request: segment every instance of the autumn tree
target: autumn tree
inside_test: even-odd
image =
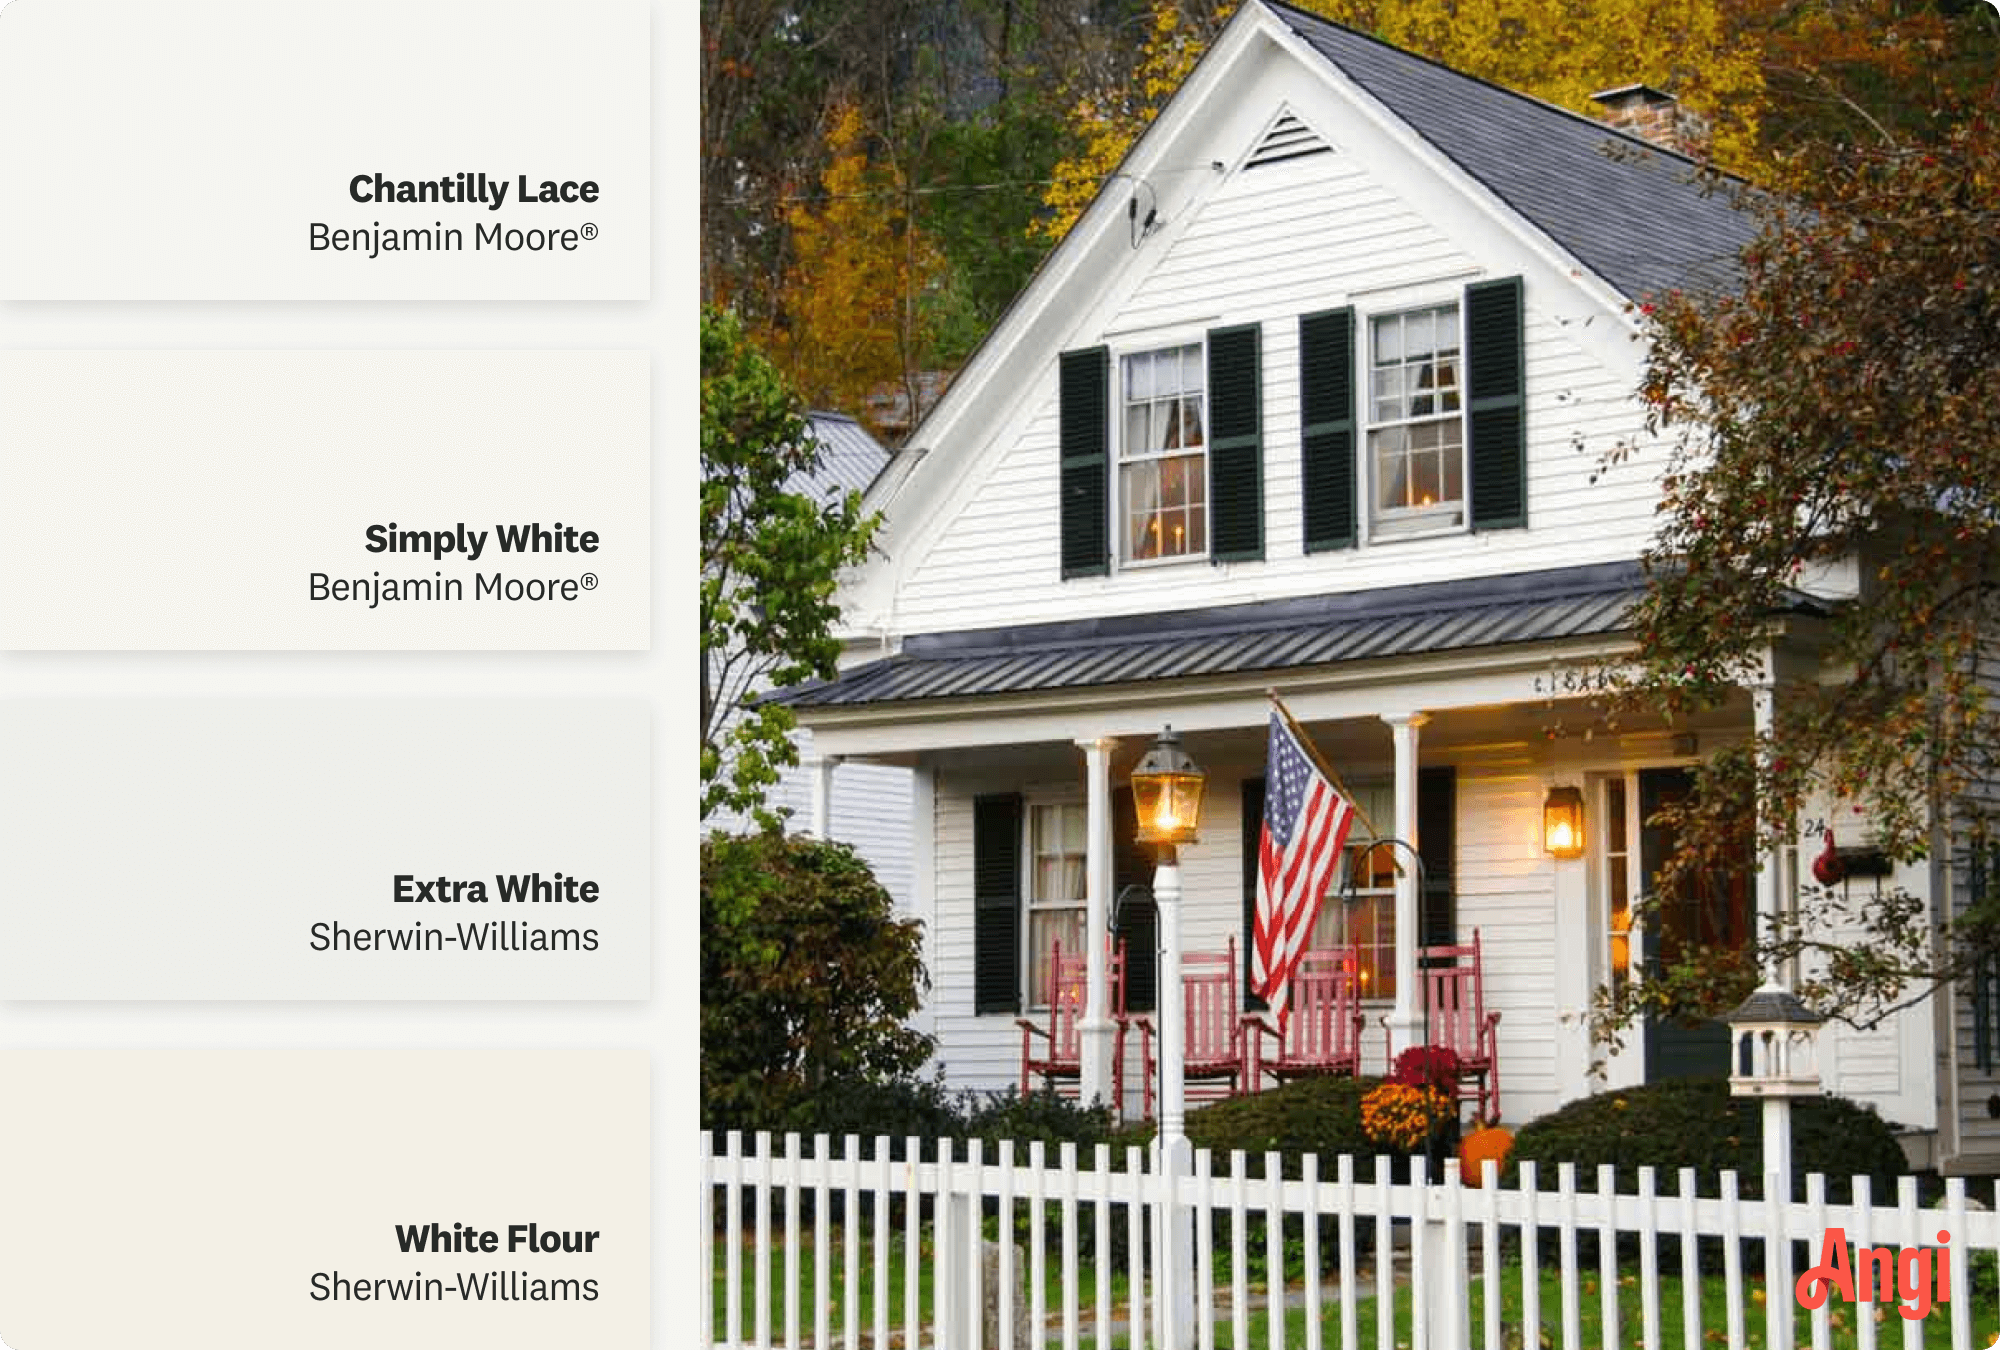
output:
[[[757,691],[835,675],[839,650],[835,589],[841,571],[864,560],[877,519],[863,514],[858,492],[825,497],[809,487],[823,453],[787,384],[748,339],[734,314],[705,307],[701,315],[701,817],[724,810],[776,823],[763,809],[764,794],[783,767],[797,763],[793,714],[781,703],[749,697]]]
[[[1961,848],[1991,828],[1978,807],[2000,786],[1993,690],[2000,685],[2000,150],[1994,85],[1967,101],[1931,106],[1920,135],[1891,136],[1879,125],[1862,141],[1811,146],[1791,167],[1788,192],[1751,203],[1763,216],[1762,236],[1743,254],[1741,286],[1728,294],[1663,296],[1650,314],[1651,355],[1642,391],[1654,429],[1672,438],[1648,593],[1635,616],[1642,658],[1633,698],[1672,717],[1715,705],[1761,678],[1771,621],[1818,569],[1859,562],[1860,596],[1826,618],[1816,670],[1779,674],[1773,731],[1715,756],[1700,771],[1696,795],[1661,818],[1690,844],[1661,880],[1667,894],[1709,869],[1742,865],[1742,823],[1753,809],[1766,850],[1792,837],[1810,803],[1834,800],[1894,859],[1923,859],[1951,830]],[[1805,995],[1823,1009],[1867,1023],[2000,948],[2000,907],[1990,900],[1940,930],[1917,897],[1813,886],[1807,876],[1797,919],[1758,934],[1754,961],[1807,957]],[[1714,1012],[1731,991],[1712,953],[1624,990],[1601,1009],[1607,1028],[1645,1012]]]
[[[1191,71],[1234,6],[1230,3],[1195,17],[1184,12],[1177,0],[1149,0],[1146,35],[1133,73],[1105,73],[1094,86],[1078,92],[1066,117],[1078,149],[1054,165],[1042,198],[1047,211],[1032,224],[1032,232],[1051,244],[1060,240],[1091,203],[1124,156]]]
[[[906,180],[894,165],[871,160],[869,129],[858,108],[840,111],[828,139],[830,156],[814,198],[794,205],[788,214],[794,257],[779,300],[783,318],[768,340],[773,356],[805,399],[819,407],[860,409],[868,393],[883,385],[903,381],[922,368],[926,342],[924,296],[938,274],[940,258],[914,220]]]
[[[1740,166],[1752,157],[1764,87],[1755,49],[1736,42],[1722,0],[1496,0],[1478,5],[1445,4],[1437,0],[1300,0],[1301,7],[1467,73],[1590,115],[1596,109],[1591,93],[1640,80],[1674,92],[1711,121],[1711,151],[1719,163]],[[1050,212],[1035,228],[1051,242],[1062,237],[1194,66],[1236,5],[1198,0],[1149,0],[1149,28],[1132,74],[1083,92],[1071,106],[1068,122],[1081,148],[1058,164],[1043,199]]]

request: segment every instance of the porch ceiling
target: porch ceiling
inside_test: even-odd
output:
[[[910,636],[898,654],[846,670],[837,679],[802,686],[777,696],[801,710],[849,708],[940,699],[958,700],[1187,678],[1246,674],[1451,651],[1586,638],[1618,633],[1645,583],[1637,562],[1621,562],[1172,613],[1106,617],[1072,622]],[[1818,603],[1800,595],[1792,609],[1819,611]]]

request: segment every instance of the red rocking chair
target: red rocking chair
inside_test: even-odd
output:
[[[1357,953],[1352,946],[1307,951],[1300,956],[1289,983],[1288,1014],[1280,1028],[1252,1015],[1244,1019],[1252,1033],[1250,1083],[1260,1089],[1264,1072],[1282,1084],[1292,1079],[1313,1076],[1350,1076],[1358,1074],[1364,1019],[1360,1004]],[[1277,1043],[1276,1054],[1267,1058],[1263,1046],[1267,1038]]]
[[[1232,935],[1225,953],[1190,953],[1182,957],[1184,1008],[1183,1085],[1190,1101],[1196,1094],[1196,1084],[1203,1085],[1202,1095],[1210,1099],[1232,1097],[1250,1091],[1255,1082],[1249,1071],[1250,1052],[1239,1000],[1236,946]],[[1142,1036],[1141,1060],[1145,1077],[1143,1098],[1145,1118],[1153,1117],[1157,1064],[1153,1042],[1156,1033],[1149,1019],[1133,1019]]]
[[[1458,1075],[1455,1100],[1474,1102],[1479,1119],[1490,1125],[1499,1122],[1500,1080],[1497,1047],[1498,1011],[1487,1013],[1483,1005],[1483,980],[1479,931],[1475,929],[1470,945],[1431,946],[1419,950],[1419,968],[1428,1045],[1448,1049],[1457,1057]]]
[[[1049,1090],[1056,1090],[1058,1080],[1081,1084],[1081,1024],[1087,1001],[1088,962],[1082,955],[1065,955],[1059,941],[1052,947],[1048,983],[1047,1026],[1023,1017],[1016,1020],[1022,1031],[1021,1093],[1024,1097],[1032,1091],[1032,1079],[1039,1074]],[[1121,939],[1110,953],[1107,977],[1107,1011],[1116,1024],[1112,1062],[1111,1100],[1118,1115],[1123,1116],[1123,1071],[1125,1018],[1125,945]]]

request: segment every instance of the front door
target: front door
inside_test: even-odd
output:
[[[1740,865],[1703,875],[1687,894],[1658,909],[1644,928],[1643,956],[1649,969],[1662,969],[1698,948],[1742,951],[1752,937],[1753,857],[1751,842],[1745,839]],[[1655,1019],[1645,1027],[1645,1075],[1648,1082],[1676,1078],[1726,1076],[1729,1070],[1727,1027],[1718,1020]],[[1691,789],[1691,775],[1686,768],[1643,769],[1638,775],[1641,869],[1649,896],[1660,868],[1677,848],[1676,831],[1652,821],[1659,807],[1685,798]]]

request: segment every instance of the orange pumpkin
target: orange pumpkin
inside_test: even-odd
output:
[[[1496,1125],[1488,1125],[1471,1130],[1461,1141],[1459,1152],[1462,1179],[1465,1185],[1476,1187],[1481,1184],[1484,1162],[1491,1159],[1498,1168],[1502,1168],[1514,1142],[1510,1131]]]

